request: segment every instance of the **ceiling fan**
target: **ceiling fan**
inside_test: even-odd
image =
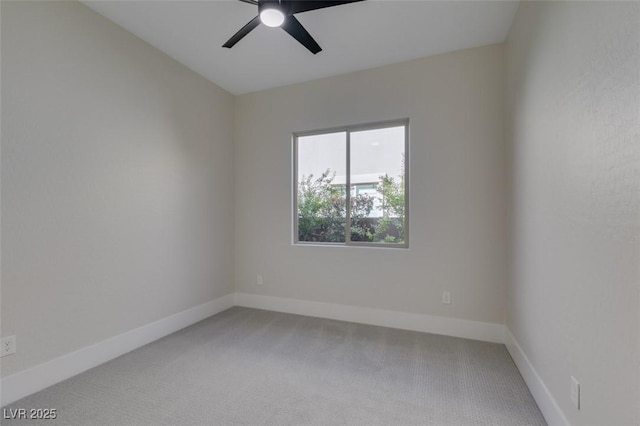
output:
[[[231,48],[261,23],[271,27],[280,27],[283,29],[315,55],[323,49],[318,44],[302,25],[294,16],[294,14],[361,1],[363,0],[277,0],[238,0],[242,2],[258,6],[259,15],[252,19],[226,42],[222,47]]]

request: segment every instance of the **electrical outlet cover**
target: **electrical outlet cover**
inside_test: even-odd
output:
[[[575,377],[571,376],[571,392],[570,394],[571,400],[575,406],[579,411],[580,407],[580,384]]]
[[[15,337],[13,334],[12,336],[8,336],[0,340],[0,357],[2,357],[16,353],[16,342]]]

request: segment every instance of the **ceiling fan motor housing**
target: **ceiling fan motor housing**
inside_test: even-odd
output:
[[[289,2],[282,2],[279,0],[259,0],[258,5],[258,10],[260,14],[265,10],[270,9],[274,9],[278,10],[284,14],[285,16],[289,15],[289,11],[287,6]]]

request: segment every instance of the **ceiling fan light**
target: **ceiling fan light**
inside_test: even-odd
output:
[[[275,8],[266,8],[260,12],[260,19],[262,23],[270,27],[278,27],[282,25],[284,21],[285,17],[283,12]]]

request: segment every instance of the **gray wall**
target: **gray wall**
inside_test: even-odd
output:
[[[506,262],[506,160],[504,138],[504,58],[502,45],[493,45],[404,63],[236,97],[235,150],[236,222],[235,283],[238,292],[451,317],[503,324],[505,312]],[[410,118],[411,145],[410,150],[410,250],[292,245],[292,157],[291,132],[311,130],[405,117]],[[442,289],[451,290],[453,302],[450,306],[441,304]],[[263,275],[264,285],[256,286],[256,274]]]
[[[508,301],[508,327],[572,424],[640,424],[640,250],[640,2],[522,2],[507,43],[508,84],[508,136],[512,152],[513,187],[512,272]],[[571,374],[581,382],[582,406],[579,411],[572,406],[569,396]]]
[[[74,2],[2,2],[2,336],[17,334],[18,353],[2,359],[2,376],[15,372],[233,292],[233,178],[232,165],[233,97],[81,4]]]

